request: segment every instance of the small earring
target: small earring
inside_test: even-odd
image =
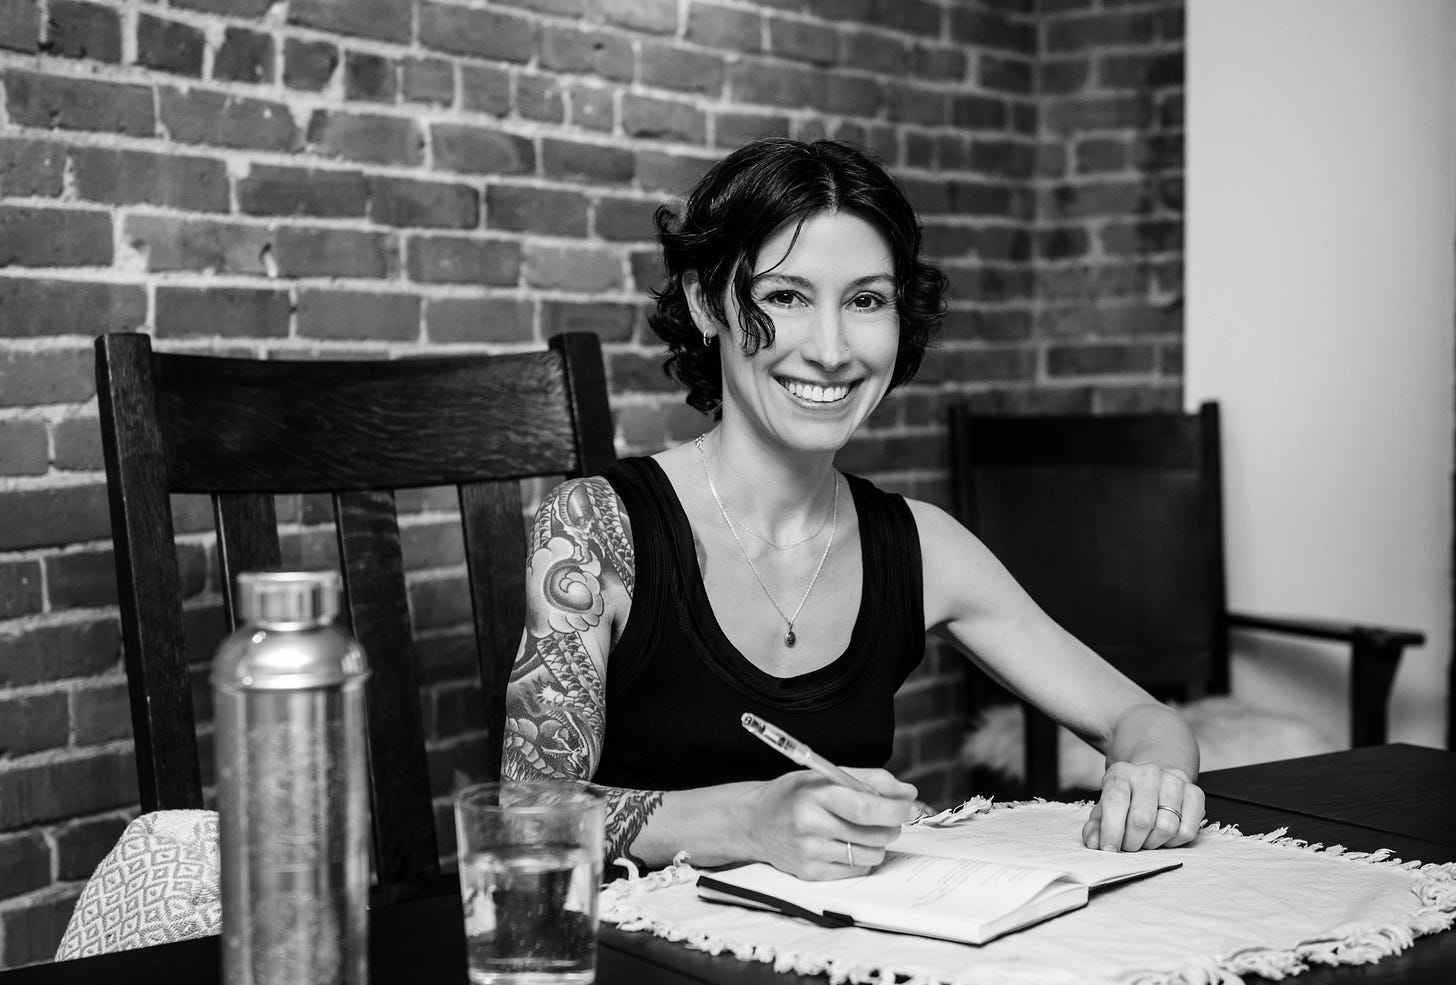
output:
[[[703,345],[706,347],[710,346],[715,337],[704,331],[702,333]]]

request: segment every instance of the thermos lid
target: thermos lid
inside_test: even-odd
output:
[[[239,573],[237,577],[235,599],[241,625],[221,643],[212,664],[212,682],[225,690],[293,690],[336,686],[368,675],[363,648],[349,635],[331,623],[338,612],[341,578],[336,570],[315,571],[267,571]]]
[[[268,571],[244,572],[237,575],[235,601],[241,621],[252,624],[312,624],[331,621],[338,614],[341,583],[339,572],[332,570],[311,571]]]

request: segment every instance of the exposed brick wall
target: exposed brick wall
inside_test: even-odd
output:
[[[903,177],[925,219],[928,244],[953,278],[953,304],[944,339],[915,382],[892,395],[840,461],[891,488],[947,503],[944,406],[965,396],[991,408],[1107,410],[1178,403],[1181,371],[1182,0],[3,0],[0,4],[0,894],[0,966],[49,958],[82,882],[136,808],[92,370],[91,337],[106,330],[146,330],[166,349],[295,358],[325,354],[383,356],[535,346],[557,330],[595,330],[605,343],[620,453],[651,452],[704,428],[663,377],[642,310],[657,270],[648,215],[726,150],[752,135],[835,136],[870,145]],[[474,690],[461,547],[449,496],[431,490],[400,497],[436,784],[442,792],[474,772],[482,740]],[[960,733],[959,658],[936,651],[903,691],[896,767],[937,801],[960,797],[966,785],[949,767]],[[190,642],[201,666],[221,632],[207,503],[187,496],[175,504]],[[326,504],[307,498],[283,502],[288,557],[301,564],[331,561]]]

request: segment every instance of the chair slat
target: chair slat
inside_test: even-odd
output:
[[[334,500],[347,610],[353,633],[364,648],[370,669],[366,690],[371,775],[389,780],[374,786],[373,814],[379,883],[384,884],[425,882],[438,871],[438,859],[420,703],[394,494],[387,491],[338,493]]]
[[[118,586],[119,610],[135,740],[140,802],[144,812],[163,807],[201,807],[203,803],[198,747],[180,603],[180,589],[170,504],[165,482],[163,439],[155,418],[153,367],[149,347],[135,345],[130,337],[105,336],[97,340],[97,388]]]
[[[236,628],[240,621],[235,609],[235,580],[238,573],[278,567],[281,563],[281,551],[277,528],[276,505],[272,495],[264,493],[244,494],[229,493],[213,496],[217,533],[218,554],[226,621],[230,630]]]
[[[521,581],[527,546],[519,484],[513,482],[471,483],[460,488],[461,513],[477,640],[482,692],[487,722],[496,730],[489,736],[487,774],[490,779],[499,779],[502,738],[498,728],[505,718],[505,689],[524,625],[525,607]]]

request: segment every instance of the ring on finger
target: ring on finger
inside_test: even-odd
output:
[[[853,847],[851,842],[845,841],[847,863],[851,868],[856,867],[853,852]]]
[[[1179,824],[1181,824],[1182,816],[1180,811],[1173,807],[1165,805],[1160,805],[1156,810],[1163,811],[1167,811],[1173,814]]]

